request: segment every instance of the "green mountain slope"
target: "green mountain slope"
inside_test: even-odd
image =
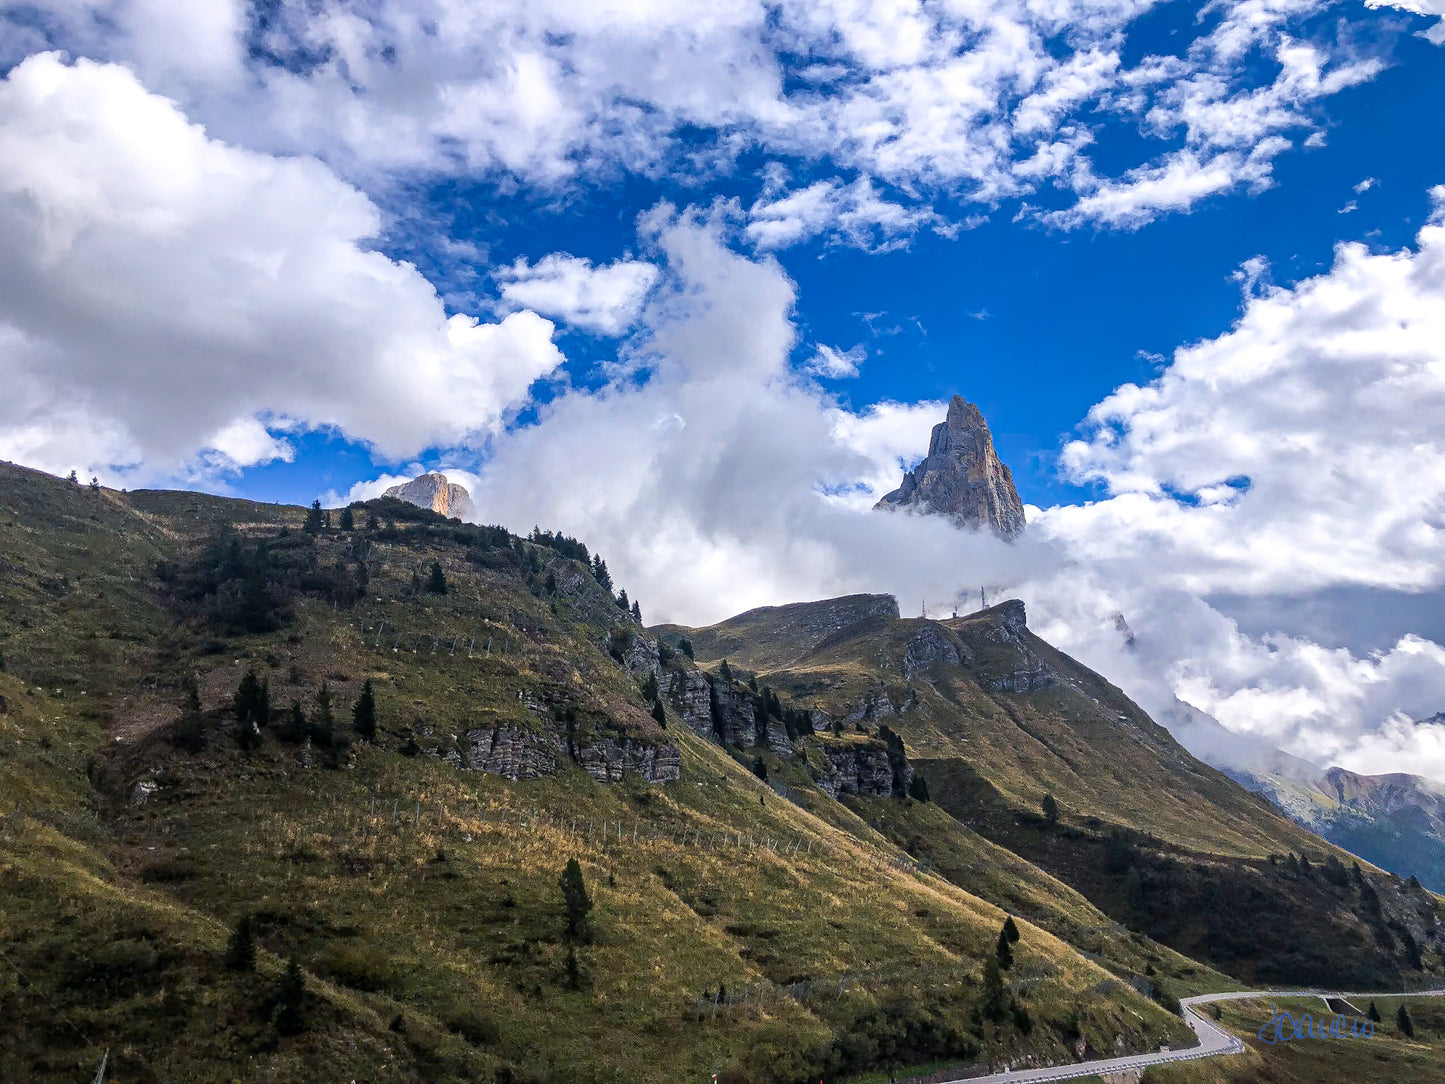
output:
[[[1443,963],[1434,897],[1394,877],[1350,874],[1351,858],[1289,821],[1263,799],[1190,755],[1119,690],[1027,631],[1022,603],[1012,602],[950,620],[902,619],[887,596],[855,597],[755,610],[707,628],[660,627],[664,642],[690,642],[698,662],[716,669],[724,660],[815,710],[838,732],[896,732],[940,805],[960,822],[1075,888],[1111,918],[1248,981],[1379,983]],[[1055,802],[1055,817],[1043,814],[1046,796]]]
[[[105,1050],[114,1080],[670,1080],[687,1076],[794,1082],[937,1058],[965,1061],[1068,1060],[1076,1046],[1141,1049],[1185,1037],[1181,1022],[1125,980],[1148,972],[1183,989],[1218,977],[1144,939],[1129,938],[1076,893],[969,832],[928,803],[844,793],[841,801],[808,782],[830,736],[739,753],[692,729],[673,706],[656,722],[646,678],[695,680],[681,656],[662,662],[651,639],[602,586],[572,539],[533,543],[384,500],[310,526],[307,511],[191,494],[95,491],[0,464],[0,989],[8,1024],[0,1043],[0,1079],[73,1080],[93,1073]],[[575,856],[594,906],[575,934],[569,933],[559,877]],[[227,970],[226,940],[245,914],[258,949],[255,972]],[[996,985],[988,974],[1005,914],[990,898],[1017,910],[1021,937]],[[929,837],[936,870],[978,866],[977,891],[908,860],[911,834]],[[289,1027],[281,975],[288,958],[299,963],[305,987],[300,1030]],[[255,728],[236,709],[248,673],[264,683],[270,703]],[[367,682],[375,693],[377,735],[366,741],[349,724]]]

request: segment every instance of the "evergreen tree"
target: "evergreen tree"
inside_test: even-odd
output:
[[[300,744],[308,734],[308,721],[304,710],[299,700],[293,700],[289,710],[286,731],[283,736],[288,740]]]
[[[996,947],[996,956],[998,967],[1006,971],[1012,966],[1013,956],[1006,930],[1001,930],[998,939]]]
[[[1052,827],[1058,823],[1059,815],[1058,805],[1052,794],[1046,794],[1041,802],[1041,808],[1046,824]]]
[[[68,480],[75,485],[80,485],[76,470],[72,469],[68,476]]]
[[[1299,865],[1300,873],[1304,876],[1312,876],[1313,868],[1306,855],[1302,854],[1299,860]]]
[[[630,603],[626,589],[621,589],[616,602],[619,608],[625,611],[630,611]]]
[[[447,594],[448,587],[444,572],[439,562],[434,560],[431,565],[426,587],[427,593],[440,594]]]
[[[643,686],[643,693],[644,699],[651,701],[657,699],[659,694],[659,688],[655,672],[649,671]]]
[[[1374,1001],[1371,1000],[1368,1007],[1367,1016],[1369,1020],[1375,1023],[1380,1023],[1382,1018]]]
[[[364,681],[363,689],[353,708],[353,728],[359,737],[368,741],[374,740],[376,735],[376,718],[374,694],[371,678]]]
[[[1020,938],[1020,933],[1011,915],[1008,915],[1003,927],[1003,932],[1010,943],[1017,943]]]
[[[767,781],[768,777],[768,772],[766,763],[760,754],[755,759],[752,769],[753,773],[762,781]]]
[[[308,511],[303,527],[304,532],[314,536],[322,530],[324,523],[323,511],[317,498]]]
[[[666,716],[664,706],[661,700],[658,699],[654,701],[651,714],[653,719],[662,727],[666,729]]]
[[[90,489],[93,494],[99,494],[101,489],[98,477],[93,476],[89,484]]]
[[[581,986],[581,973],[574,945],[569,943],[567,947],[566,965],[567,989],[578,990]]]
[[[931,800],[926,780],[921,774],[914,773],[910,783],[908,792],[910,796],[917,801],[926,803]]]
[[[181,721],[175,732],[173,741],[176,746],[190,753],[198,753],[204,746],[205,741],[204,728],[204,721],[195,679],[191,677],[186,684],[186,692]]]
[[[5,659],[4,655],[3,650],[0,650],[0,673],[5,672],[6,668]]]
[[[277,1030],[282,1036],[293,1036],[302,1032],[306,1025],[304,1012],[305,980],[295,956],[289,958],[286,970],[278,986],[273,1020]]]
[[[555,572],[549,570],[545,584],[546,593],[550,595],[555,595],[558,589],[558,585]]]
[[[317,694],[315,711],[311,714],[310,733],[314,743],[325,748],[331,748],[334,739],[333,730],[334,721],[328,684],[323,682]]]
[[[243,913],[238,919],[229,937],[223,961],[225,967],[229,970],[240,972],[254,972],[256,955],[249,914]]]
[[[996,1022],[1002,1022],[1008,1014],[1011,1000],[1004,983],[1001,968],[996,957],[990,956],[985,960],[980,1010],[984,1016]]]
[[[604,560],[600,556],[594,554],[592,564],[592,572],[597,582],[605,589],[610,591],[612,586],[612,582]]]
[[[239,686],[234,698],[234,708],[237,719],[237,740],[241,748],[248,751],[260,744],[260,730],[269,723],[269,684],[260,680],[253,669],[248,669]]]
[[[755,674],[750,674],[748,680],[748,686],[753,693],[758,693],[759,691],[758,685]],[[764,709],[766,712],[766,700],[764,703]]]
[[[359,559],[356,565],[354,577],[355,585],[355,595],[358,600],[365,596],[369,582],[369,574],[365,562]]]
[[[366,528],[369,531],[376,531],[379,527],[379,521],[374,512],[369,512],[367,517]]]
[[[679,649],[691,660],[695,660],[694,647],[690,639],[684,637],[679,640]]]
[[[1408,1038],[1413,1038],[1415,1034],[1413,1021],[1407,1007],[1402,1003],[1398,1009],[1396,1021],[1399,1031]]]
[[[731,683],[732,679],[732,674],[728,663],[725,658],[721,663],[719,669],[720,678],[725,682]]]
[[[575,858],[569,858],[560,880],[560,886],[562,891],[566,921],[566,933],[569,938],[580,939],[586,934],[588,917],[593,905],[586,888],[580,866]]]
[[[631,608],[631,612],[634,619],[640,624],[642,621],[642,617],[639,602],[634,599]]]
[[[354,514],[352,508],[348,506],[341,511],[339,525],[341,530],[349,532],[355,530]]]

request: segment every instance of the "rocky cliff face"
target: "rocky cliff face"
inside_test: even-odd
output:
[[[817,780],[821,790],[835,797],[840,794],[853,794],[863,796],[891,796],[898,790],[895,765],[891,760],[888,745],[884,740],[874,740],[844,744],[831,742],[824,744],[822,750],[833,770],[831,774]],[[913,773],[905,761],[903,766],[907,774],[901,783],[904,788]]]
[[[1059,675],[1033,650],[1027,636],[1026,609],[1021,600],[1008,600],[987,610],[947,624],[954,627],[972,658],[977,661],[978,679],[983,686],[995,692],[1025,693],[1051,688],[1059,684]]]
[[[946,420],[933,428],[927,457],[912,471],[906,473],[900,488],[884,496],[876,508],[897,508],[914,507],[927,512],[950,515],[959,524],[970,528],[989,527],[1006,540],[1015,538],[1025,529],[1025,515],[1008,467],[998,459],[987,424],[977,406],[955,395],[949,405]]]
[[[667,677],[664,687],[667,696],[673,707],[683,718],[689,728],[696,734],[706,737],[713,737],[710,684],[704,674],[696,668],[673,672]]]
[[[386,489],[384,496],[396,498],[420,507],[429,509],[449,518],[471,519],[474,511],[469,493],[464,487],[450,482],[444,474],[428,472],[406,483]]]
[[[711,720],[713,734],[722,745],[750,746],[755,743],[757,735],[757,722],[753,698],[747,690],[735,687],[719,678],[709,678],[711,700]]]
[[[650,744],[624,734],[605,734],[579,740],[569,738],[565,725],[558,723],[547,732],[539,732],[508,724],[473,729],[467,732],[464,744],[466,765],[473,769],[500,775],[514,781],[552,775],[568,759],[575,761],[592,778],[605,783],[620,782],[625,771],[635,771],[651,782],[663,783],[675,781],[680,774],[680,750],[672,743]]]

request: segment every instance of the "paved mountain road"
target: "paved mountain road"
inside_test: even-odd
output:
[[[1343,992],[1315,990],[1267,990],[1201,995],[1180,999],[1184,1020],[1199,1039],[1198,1044],[1187,1049],[1162,1051],[1046,1067],[1003,1071],[984,1076],[962,1078],[947,1084],[1025,1084],[1029,1082],[1056,1081],[1143,1068],[1154,1065],[1239,1053],[1245,1049],[1241,1040],[1195,1010],[1195,1006],[1217,1001],[1259,998],[1338,997],[1346,999],[1391,996],[1429,997],[1445,995],[1445,989],[1422,991],[1407,991],[1402,994]]]

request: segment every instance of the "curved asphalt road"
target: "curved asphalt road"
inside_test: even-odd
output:
[[[1247,991],[1195,996],[1181,999],[1184,1020],[1199,1039],[1198,1045],[1183,1050],[1163,1051],[1047,1067],[1004,1071],[985,1076],[962,1079],[947,1084],[1017,1084],[1061,1080],[1144,1068],[1153,1065],[1243,1052],[1245,1048],[1241,1040],[1196,1011],[1194,1007],[1216,1001],[1258,998],[1333,997],[1348,999],[1393,996],[1427,997],[1445,995],[1445,988],[1396,994],[1376,992],[1353,993],[1315,990],[1275,990]]]

